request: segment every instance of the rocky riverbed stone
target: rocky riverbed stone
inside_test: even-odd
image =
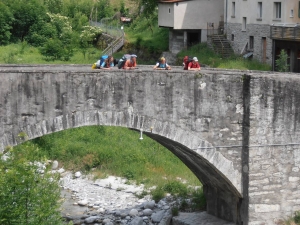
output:
[[[157,204],[148,194],[140,200],[136,195],[144,190],[143,185],[139,186],[132,184],[128,185],[126,179],[110,176],[104,179],[93,180],[92,177],[84,175],[76,176],[70,172],[60,170],[61,178],[62,196],[65,200],[61,209],[62,215],[65,218],[66,222],[71,221],[75,224],[82,225],[86,224],[97,225],[115,225],[119,224],[124,225],[171,225],[172,217],[171,208],[175,206],[179,206],[180,202],[169,195],[161,200]],[[192,225],[202,224],[193,219],[198,214],[192,214],[189,221],[184,213],[184,219],[188,221],[180,222],[180,215],[176,218],[177,224]],[[218,225],[224,225],[221,221]],[[209,215],[209,218],[215,218]],[[205,217],[200,220],[206,220]],[[214,225],[218,223],[214,221]],[[231,223],[225,223],[229,225]]]

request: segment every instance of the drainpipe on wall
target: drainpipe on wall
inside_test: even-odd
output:
[[[186,51],[187,47],[187,31],[184,31],[183,38],[184,39],[183,42],[184,42],[183,45],[184,43],[184,48]]]
[[[226,30],[226,34],[227,34],[227,11],[228,11],[228,0],[225,0],[226,4],[225,4],[225,23],[226,23],[226,29],[225,30]],[[224,27],[225,28],[225,27]]]
[[[272,40],[272,54],[271,52],[272,56],[272,70],[275,71],[275,43],[274,39],[270,39]]]

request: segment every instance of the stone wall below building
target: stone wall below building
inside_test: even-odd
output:
[[[266,38],[266,55],[265,62],[270,65],[272,65],[272,39],[270,39],[270,25],[266,24],[265,25],[257,24],[246,24],[246,30],[242,30],[242,24],[238,23],[228,23],[225,27],[225,32],[227,35],[227,39],[231,41],[231,45],[233,49],[236,54],[245,54],[250,48],[250,36],[253,36],[253,58],[259,60],[257,61],[263,62],[263,42],[262,38]],[[247,44],[248,42],[248,46],[246,46]]]

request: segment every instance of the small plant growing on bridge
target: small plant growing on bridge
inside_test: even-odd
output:
[[[296,224],[300,224],[300,211],[296,211],[298,212],[295,212],[294,216],[294,220]]]
[[[202,76],[202,73],[196,73],[195,75],[195,79],[202,78],[203,74]]]
[[[28,135],[24,132],[20,132],[18,135],[19,140],[22,141],[27,141],[28,139]]]

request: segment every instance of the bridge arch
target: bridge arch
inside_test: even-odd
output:
[[[240,200],[242,197],[241,182],[241,174],[233,168],[233,163],[227,159],[213,147],[211,143],[198,138],[195,132],[185,130],[168,121],[162,121],[146,115],[139,115],[131,113],[130,106],[128,111],[122,112],[90,110],[88,111],[79,111],[40,121],[35,124],[24,124],[24,126],[19,128],[21,132],[26,134],[29,140],[56,132],[77,127],[98,125],[124,127],[141,132],[164,146],[180,159],[196,176],[202,182],[207,198],[207,209],[210,213],[227,220],[240,220],[238,213],[232,215],[232,212],[238,212],[240,207]],[[7,146],[9,142],[13,141],[12,145],[16,145],[23,142],[25,139],[14,137],[10,138],[6,136],[2,143]],[[218,205],[215,205],[216,198],[218,198]],[[222,201],[219,199],[228,199]]]
[[[154,71],[149,67],[134,71],[114,70],[110,71],[92,70],[73,65],[52,66],[48,65],[41,66],[25,66],[3,67],[0,74],[2,82],[0,91],[1,101],[1,125],[0,135],[3,150],[5,146],[18,144],[18,133],[24,132],[32,139],[50,133],[76,127],[94,125],[120,126],[138,130],[143,129],[143,133],[165,146],[184,162],[196,175],[203,184],[207,199],[208,212],[224,219],[235,221],[240,221],[240,208],[243,195],[241,168],[241,153],[228,154],[227,150],[213,148],[217,145],[226,145],[237,141],[241,143],[242,138],[238,133],[241,129],[241,123],[237,122],[242,118],[242,113],[236,108],[242,104],[241,93],[241,75],[230,77],[230,86],[224,85],[229,77],[215,74],[188,73],[181,70],[167,71]],[[214,103],[221,98],[219,104]]]

